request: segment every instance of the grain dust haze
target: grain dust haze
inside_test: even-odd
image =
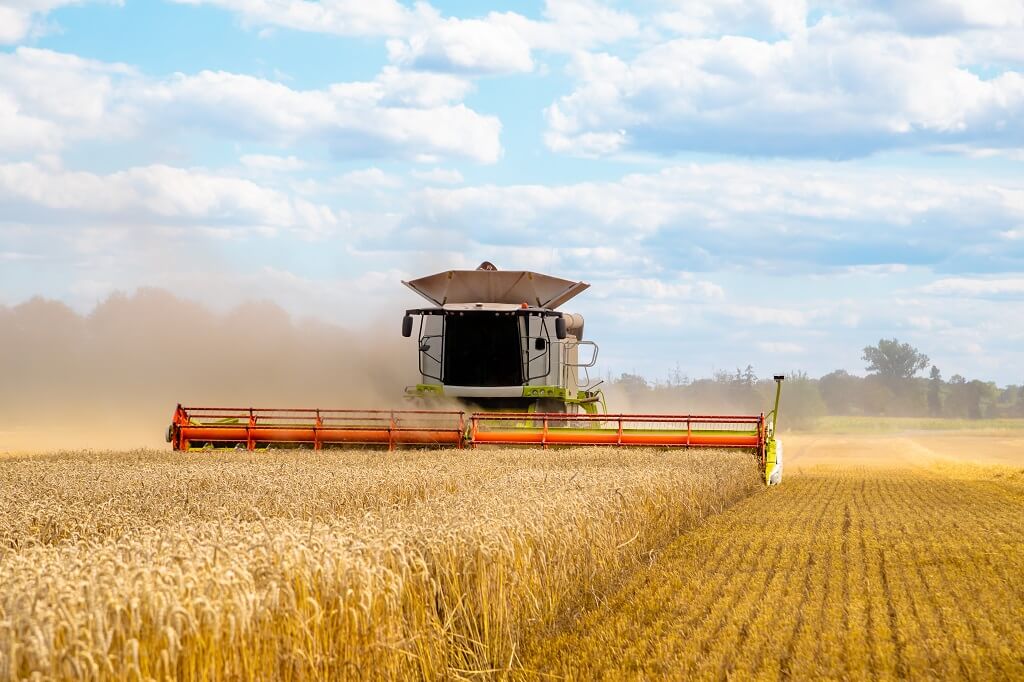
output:
[[[402,407],[402,388],[416,379],[415,353],[402,345],[397,315],[392,326],[382,320],[363,329],[344,329],[323,322],[293,318],[273,303],[251,302],[221,314],[161,290],[143,289],[132,295],[114,295],[83,316],[61,303],[37,298],[20,305],[0,308],[0,451],[164,446],[163,435],[176,403],[227,406],[314,407]]]

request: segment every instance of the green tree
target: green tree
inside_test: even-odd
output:
[[[806,371],[795,370],[788,373],[783,390],[782,402],[780,406],[780,418],[781,428],[786,429],[792,428],[799,429],[812,428],[819,417],[826,414],[827,410],[819,392],[817,380],[811,379]]]
[[[859,407],[863,381],[858,377],[853,376],[844,370],[836,370],[823,376],[818,382],[819,392],[829,414],[840,415],[850,414],[859,411]]]
[[[951,416],[979,419],[985,417],[992,416],[993,405],[999,395],[994,383],[984,382],[977,380],[968,381],[960,375],[954,375],[949,383],[950,393],[947,403],[947,408]]]
[[[930,362],[928,357],[907,343],[901,343],[895,338],[889,340],[881,338],[876,346],[865,346],[862,358],[867,363],[866,370],[883,378],[898,380],[909,379],[928,366]]]
[[[622,373],[618,379],[614,380],[615,384],[621,387],[627,392],[634,393],[645,392],[649,390],[650,386],[647,381],[641,374]]]
[[[858,395],[860,402],[860,412],[866,415],[899,416],[897,396],[891,381],[887,380],[876,374],[865,377],[861,383],[861,389]]]
[[[942,401],[941,399],[942,381],[941,373],[938,367],[933,365],[930,372],[929,379],[928,397],[927,395],[929,414],[934,417],[940,416],[942,412]]]
[[[747,386],[752,386],[757,383],[758,378],[752,366],[749,363],[743,371],[737,367],[735,377],[735,383]]]

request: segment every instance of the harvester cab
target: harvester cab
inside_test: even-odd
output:
[[[485,410],[508,410],[522,412],[583,413],[596,414],[604,408],[603,395],[590,380],[587,370],[597,362],[598,346],[592,341],[583,339],[584,317],[556,309],[589,287],[589,284],[529,271],[500,271],[487,261],[475,270],[451,270],[403,282],[433,306],[407,310],[402,325],[403,336],[410,337],[417,330],[419,383],[406,389],[407,396],[428,403],[443,396]]]

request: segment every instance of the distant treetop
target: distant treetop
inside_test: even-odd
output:
[[[907,343],[901,343],[894,337],[893,339],[881,339],[876,346],[868,346],[864,348],[863,359],[867,363],[866,370],[883,377],[898,379],[905,379],[910,378],[926,368],[930,362],[929,357]]]

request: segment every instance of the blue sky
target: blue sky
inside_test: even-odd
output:
[[[694,377],[751,363],[761,375],[796,369],[861,371],[860,348],[885,336],[911,341],[946,373],[1024,383],[1024,5],[1017,0],[906,0],[897,5],[874,1],[738,0],[636,3],[564,0],[513,3],[310,0],[0,0],[0,304],[12,305],[42,294],[86,311],[112,292],[156,285],[222,309],[253,298],[273,300],[293,312],[356,327],[383,322],[396,329],[401,308],[415,304],[398,280],[482,261],[585,279],[594,287],[569,306],[588,317],[588,334],[600,343],[603,374],[633,371],[660,378],[677,368]]]

